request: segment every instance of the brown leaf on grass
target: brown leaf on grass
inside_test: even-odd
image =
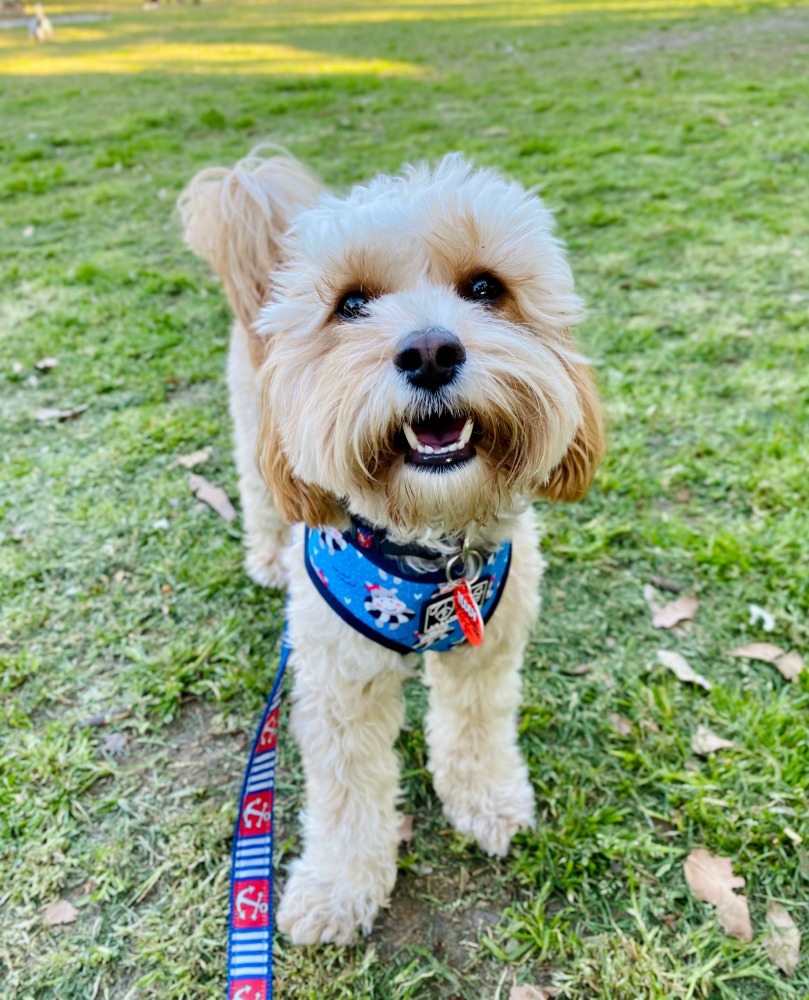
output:
[[[122,720],[130,716],[132,711],[130,706],[120,706],[97,714],[85,719],[79,723],[79,727],[97,727],[107,725],[113,722]]]
[[[784,650],[774,644],[765,642],[756,642],[731,650],[730,655],[736,657],[756,660],[767,663],[774,664],[778,657],[784,654]]]
[[[567,676],[584,676],[590,673],[591,669],[590,664],[582,663],[569,670],[563,671],[561,672]]]
[[[684,864],[685,878],[693,894],[699,899],[715,906],[718,922],[727,933],[743,941],[752,941],[753,934],[747,898],[733,891],[744,887],[745,878],[733,875],[731,858],[715,856],[705,849],[696,849],[690,853]]]
[[[103,750],[114,755],[127,753],[127,739],[125,735],[121,733],[112,733],[105,738],[102,745]]]
[[[177,457],[178,464],[189,470],[205,462],[209,459],[211,452],[210,447],[206,447],[185,455]]]
[[[668,578],[654,574],[650,574],[648,578],[649,582],[659,589],[678,594],[684,589],[682,585]]]
[[[414,816],[403,813],[400,817],[400,823],[398,832],[400,842],[408,843],[413,839],[414,833]]]
[[[42,372],[50,371],[58,365],[58,359],[54,357],[45,357],[35,362],[35,368]]]
[[[692,669],[683,656],[673,651],[657,650],[656,654],[660,662],[677,676],[679,680],[688,683],[693,683],[709,691],[712,690],[713,684],[706,678]]]
[[[797,652],[787,652],[775,644],[764,642],[758,642],[739,647],[730,652],[731,656],[749,659],[767,663],[776,667],[785,679],[794,682],[804,669],[803,660]]]
[[[775,666],[786,680],[794,682],[802,672],[804,668],[804,664],[802,659],[797,652],[792,651],[786,653],[775,661]]]
[[[42,422],[66,422],[75,419],[83,413],[89,408],[89,404],[82,404],[71,409],[63,410],[48,407],[37,410],[34,415],[36,420]]]
[[[510,988],[509,995],[509,1000],[550,1000],[558,995],[559,991],[552,987],[541,987],[529,985],[514,985]]]
[[[610,713],[608,717],[608,721],[611,728],[619,735],[623,737],[628,737],[632,735],[633,731],[633,724],[629,719],[617,713]]]
[[[800,957],[801,934],[788,912],[780,904],[772,903],[765,914],[771,929],[763,941],[766,950],[773,961],[784,974],[790,977],[794,974]]]
[[[220,517],[229,522],[233,521],[237,515],[236,511],[224,490],[220,487],[211,483],[202,476],[192,473],[189,476],[189,487],[198,499],[213,509]]]
[[[654,613],[652,625],[657,628],[671,629],[680,622],[694,620],[698,607],[698,598],[694,595],[685,595],[665,604]]]
[[[46,908],[43,914],[43,921],[46,926],[50,927],[60,925],[65,925],[74,923],[77,919],[79,912],[68,900],[61,899]]]
[[[702,756],[708,756],[723,749],[728,749],[733,747],[732,741],[721,738],[708,727],[701,724],[697,726],[691,740],[691,750],[696,754]]]

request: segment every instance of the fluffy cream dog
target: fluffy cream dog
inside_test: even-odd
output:
[[[206,169],[191,182],[180,201],[187,242],[220,276],[235,314],[228,373],[247,546],[246,569],[258,583],[289,588],[288,623],[295,656],[292,723],[305,766],[307,805],[303,818],[303,855],[292,864],[278,913],[278,924],[297,944],[351,941],[359,927],[366,933],[395,886],[398,833],[398,760],[392,746],[404,719],[400,692],[413,661],[360,635],[326,605],[303,566],[301,524],[347,529],[353,515],[419,555],[401,558],[411,568],[442,566],[461,543],[487,553],[508,539],[513,544],[510,577],[482,645],[425,654],[424,678],[431,694],[426,733],[434,784],[449,822],[491,854],[504,855],[515,832],[534,822],[534,795],[516,735],[520,664],[530,628],[538,613],[541,566],[532,500],[577,500],[585,494],[604,449],[600,413],[590,372],[570,338],[581,311],[563,249],[552,234],[552,217],[539,198],[488,170],[475,170],[459,155],[448,155],[436,168],[410,167],[399,177],[380,176],[341,199],[331,195],[292,157],[253,155],[230,169]]]

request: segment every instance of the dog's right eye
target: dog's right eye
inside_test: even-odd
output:
[[[337,315],[343,319],[350,320],[368,315],[368,298],[362,291],[353,291],[344,295],[340,300],[337,306],[336,311]]]

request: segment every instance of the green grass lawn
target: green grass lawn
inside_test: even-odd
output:
[[[809,998],[809,957],[787,980],[765,952],[766,907],[778,900],[809,933],[809,675],[790,685],[770,666],[729,657],[734,646],[764,639],[809,656],[807,474],[809,250],[809,7],[748,2],[391,0],[176,4],[145,14],[138,2],[70,2],[61,10],[108,10],[112,18],[57,28],[52,45],[29,46],[24,30],[0,31],[0,588],[0,995],[17,998],[199,998],[223,996],[230,838],[246,748],[276,666],[283,596],[254,586],[242,572],[241,530],[196,503],[176,458],[206,445],[212,456],[197,470],[236,496],[223,376],[229,313],[215,281],[182,246],[172,202],[200,166],[233,160],[265,137],[286,145],[335,187],[455,148],[542,191],[556,213],[589,314],[580,336],[599,373],[610,429],[610,453],[585,504],[542,509],[548,564],[543,613],[526,660],[521,729],[541,819],[504,860],[491,860],[445,826],[425,765],[422,688],[407,688],[408,726],[401,738],[404,810],[415,818],[390,909],[357,947],[294,949],[276,940],[278,991],[283,998],[507,998],[512,983],[555,984],[566,998]],[[746,886],[756,938],[747,945],[720,931],[712,908],[690,896],[681,865],[695,846],[731,857]],[[651,573],[674,579],[701,600],[696,620],[677,634],[655,631],[643,592]],[[292,737],[282,735],[278,870],[297,852],[301,778]],[[656,648],[678,651],[714,683],[711,693],[682,683],[655,661]],[[733,748],[703,760],[689,749],[698,723],[733,741]],[[44,928],[43,909],[61,897],[79,909],[73,925]],[[70,423],[37,422],[37,409],[90,406]],[[81,726],[88,717],[126,705],[130,714],[101,728]],[[748,622],[751,602],[776,616],[772,634]],[[59,362],[49,373],[33,366],[48,355]]]

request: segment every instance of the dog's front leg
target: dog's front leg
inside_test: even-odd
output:
[[[400,656],[381,649],[335,619],[341,637],[328,643],[311,634],[303,639],[294,656],[295,681],[291,723],[301,750],[306,778],[306,809],[302,816],[304,849],[302,857],[292,863],[278,913],[278,926],[298,945],[322,942],[351,943],[359,926],[367,934],[380,907],[386,904],[395,882],[399,819],[396,812],[399,766],[393,745],[404,718],[400,694],[403,676]],[[320,609],[320,619],[333,613],[325,607]]]
[[[482,647],[466,646],[445,654],[427,653],[424,678],[430,689],[430,705],[426,728],[434,786],[450,822],[460,832],[474,837],[485,852],[497,855],[505,855],[515,832],[534,823],[534,797],[526,766],[517,745],[516,716],[520,692],[520,670],[527,637],[538,610],[538,586],[543,566],[539,552],[532,513],[524,515],[515,535],[511,571],[501,601],[487,628]]]

